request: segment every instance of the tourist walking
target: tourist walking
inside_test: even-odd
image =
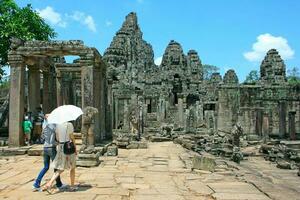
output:
[[[22,125],[23,127],[24,136],[25,140],[25,145],[26,143],[29,147],[30,143],[31,135],[31,131],[33,127],[31,122],[29,121],[28,116],[25,116],[25,118]]]
[[[59,143],[57,146],[57,154],[53,162],[53,166],[56,170],[51,179],[43,188],[43,190],[47,190],[50,194],[52,187],[53,183],[60,175],[64,170],[69,169],[70,171],[70,191],[76,191],[78,188],[74,186],[75,180],[76,156],[76,150],[75,139],[73,134],[74,130],[72,123],[68,122],[66,122],[62,124],[58,124],[56,127],[56,137]],[[74,146],[75,152],[70,154],[64,151],[65,144],[69,144],[69,142],[72,142]]]
[[[56,138],[55,129],[56,128],[55,124],[48,124],[47,120],[48,114],[46,114],[44,119],[42,135],[42,140],[44,140],[43,153],[44,166],[42,170],[40,172],[33,185],[33,191],[38,191],[40,190],[40,186],[42,179],[48,170],[50,165],[50,160],[53,161],[56,156],[57,153],[56,148],[56,141],[55,136]],[[56,179],[56,187],[60,190],[64,189],[67,186],[63,184],[62,183],[59,175]]]

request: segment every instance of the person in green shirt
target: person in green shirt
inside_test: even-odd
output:
[[[23,129],[25,136],[25,144],[30,145],[30,141],[31,129],[33,128],[32,124],[29,120],[27,116],[26,116],[23,122]]]

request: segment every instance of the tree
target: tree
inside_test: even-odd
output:
[[[218,72],[219,70],[220,69],[216,66],[207,64],[204,64],[203,67],[203,76],[204,80],[209,80],[212,74]]]
[[[52,28],[39,16],[37,12],[33,10],[30,4],[23,8],[19,8],[16,3],[12,0],[0,0],[0,80],[4,73],[2,67],[8,65],[8,53],[10,46],[10,38],[15,37],[24,40],[34,40],[32,39],[41,40],[48,40],[55,37],[57,35]]]
[[[246,84],[256,84],[259,79],[259,74],[257,70],[254,70],[250,71],[250,73],[246,76],[246,80],[243,82]]]
[[[300,82],[300,75],[299,68],[297,67],[293,67],[292,69],[288,70],[288,75],[287,77],[288,83],[293,84],[299,84]]]

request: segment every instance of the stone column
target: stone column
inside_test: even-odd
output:
[[[178,113],[179,125],[180,127],[184,127],[184,117],[183,102],[183,98],[184,97],[180,96],[178,98]]]
[[[263,118],[263,113],[262,109],[257,108],[256,110],[256,114],[255,129],[255,134],[260,136],[261,138],[262,134],[262,130]]]
[[[51,111],[49,97],[49,72],[45,71],[43,73],[43,109],[44,113],[50,113]]]
[[[279,104],[279,136],[280,138],[284,138],[286,135],[286,103],[284,101],[280,101]]]
[[[292,140],[296,140],[296,134],[295,119],[296,111],[290,111],[288,117],[290,118],[288,119],[289,125],[289,131],[290,139]]]
[[[108,127],[106,129],[106,124],[107,112],[106,114],[107,107],[106,109],[107,103],[107,87],[106,83],[105,76],[104,66],[100,65],[95,66],[93,71],[94,75],[94,80],[93,84],[94,92],[94,99],[95,107],[98,108],[99,112],[98,116],[99,130],[101,140],[111,137],[107,131]],[[102,141],[97,141],[100,142]]]
[[[262,132],[264,144],[268,139],[269,137],[269,127],[270,129],[269,121],[269,117],[267,113],[264,113],[263,117]]]
[[[124,103],[124,113],[123,117],[124,121],[124,128],[125,130],[129,130],[129,126],[130,127],[128,118],[129,116],[128,101],[128,99],[123,99]]]
[[[25,97],[24,92],[25,88],[24,85],[25,71],[25,67],[22,62],[18,63],[14,63],[10,62],[11,71],[10,72],[10,88],[9,111],[9,146],[16,147],[20,147],[18,146],[24,145],[24,136],[22,128],[22,124],[24,116],[24,103]]]
[[[61,72],[57,71],[56,74],[56,92],[57,102],[57,106],[59,106],[63,105],[62,87],[62,81]]]
[[[82,107],[83,109],[88,106],[94,107],[94,92],[93,83],[94,79],[93,72],[93,67],[92,65],[90,66],[82,66],[81,69],[81,82],[82,100]],[[96,127],[98,123],[97,119],[97,115],[95,115],[95,125],[94,132],[97,133],[97,127]],[[98,133],[97,137],[95,134],[95,141],[100,140],[102,140],[101,139]],[[99,109],[98,111],[100,112]]]
[[[49,85],[48,84],[49,88],[49,91],[48,89],[49,95],[49,106],[50,112],[57,107],[57,95],[56,90],[57,92],[56,87],[56,79],[54,70],[55,70],[53,66],[50,67],[49,78],[49,83],[48,81]]]
[[[115,128],[116,130],[119,124],[119,106],[118,101],[120,100],[116,97],[114,97],[114,112],[115,124]],[[124,125],[124,122],[123,123]]]
[[[29,69],[28,74],[28,97],[29,109],[27,109],[33,113],[33,117],[37,115],[37,107],[40,107],[40,102],[41,104],[40,97],[40,76],[39,67],[34,66],[30,66]]]

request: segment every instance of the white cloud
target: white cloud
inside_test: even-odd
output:
[[[112,22],[110,21],[106,21],[105,23],[107,27],[111,26],[112,24]]]
[[[89,29],[94,32],[96,32],[96,26],[94,20],[92,16],[89,15],[85,18],[83,23],[86,25],[87,25],[88,29]]]
[[[157,57],[154,62],[155,64],[159,66],[161,64],[162,60],[162,56],[158,57]]]
[[[253,62],[257,61],[261,61],[264,57],[267,51],[271,49],[277,49],[277,50],[283,59],[289,59],[293,58],[294,54],[294,50],[288,45],[288,40],[283,37],[279,36],[277,37],[272,35],[268,33],[264,33],[266,34],[262,34],[257,37],[257,41],[252,45],[252,51],[246,52],[243,54],[245,58],[249,61]]]
[[[81,23],[82,24],[86,25],[88,29],[94,32],[98,31],[96,29],[96,25],[92,16],[88,15],[82,12],[76,11],[71,15],[65,15],[68,17],[72,19]]]
[[[37,9],[37,11],[40,16],[41,17],[48,21],[53,25],[56,25],[62,27],[66,27],[67,23],[63,20],[62,21],[61,14],[55,11],[54,10],[52,7],[48,6],[46,8],[41,10]]]

